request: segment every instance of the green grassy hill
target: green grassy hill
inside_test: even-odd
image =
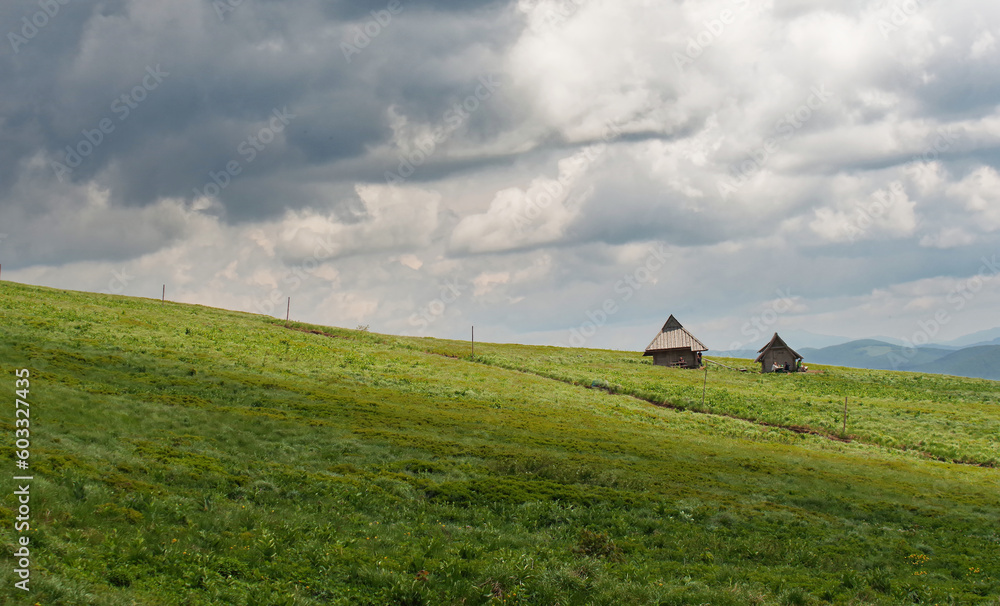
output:
[[[32,592],[17,591],[12,566],[0,568],[0,604],[283,604],[448,605],[501,604],[1000,604],[1000,575],[999,384],[983,380],[827,367],[822,374],[762,375],[713,366],[705,388],[703,372],[652,367],[639,353],[479,344],[472,359],[466,343],[390,336],[307,325],[202,307],[61,291],[0,282],[0,357],[9,403],[14,397],[15,368],[31,371]],[[5,554],[14,553],[16,503],[10,479],[0,501]],[[14,473],[14,404],[4,414],[2,452]],[[850,406],[846,434],[841,426],[845,395]]]

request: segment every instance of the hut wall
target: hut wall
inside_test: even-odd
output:
[[[663,352],[655,352],[653,355],[653,361],[655,365],[666,366],[681,366],[691,368],[696,368],[696,353],[690,350],[670,350]]]
[[[762,372],[772,372],[772,367],[775,362],[779,367],[783,367],[787,362],[790,370],[795,370],[797,361],[794,355],[788,349],[773,349],[764,353],[762,360]]]

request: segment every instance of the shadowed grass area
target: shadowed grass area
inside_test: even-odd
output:
[[[0,602],[52,604],[799,604],[998,603],[1000,483],[995,469],[933,461],[925,455],[990,464],[996,461],[996,382],[831,368],[821,375],[766,376],[710,370],[706,413],[699,413],[702,373],[651,367],[636,353],[479,344],[473,361],[462,344],[296,324],[289,329],[272,318],[199,307],[0,283],[0,356],[11,395],[16,367],[31,370],[33,591],[26,602],[9,567],[1,571]],[[838,433],[844,394],[853,401],[846,443],[731,417]],[[16,510],[12,490],[4,490],[0,515],[10,529]],[[13,406],[3,418],[4,435],[13,436]],[[1,444],[6,461],[13,459],[12,436]],[[7,532],[3,549],[13,552],[14,533]],[[678,408],[656,407],[643,400],[669,402]]]

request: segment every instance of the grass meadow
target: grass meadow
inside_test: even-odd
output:
[[[702,405],[703,372],[656,368],[638,353],[477,343],[475,359],[465,343],[315,326],[197,306],[64,291],[0,282],[0,360],[9,401],[13,400],[15,368],[31,371],[32,577],[30,594],[14,588],[13,566],[0,567],[0,603],[56,605],[489,605],[1000,604],[999,382],[819,366],[823,374],[763,375],[711,367]],[[16,502],[9,479],[0,499],[5,559],[14,551]],[[14,405],[3,414],[1,450],[13,473]],[[847,429],[842,431],[843,397],[850,399]]]

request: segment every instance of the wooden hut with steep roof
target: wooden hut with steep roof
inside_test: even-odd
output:
[[[701,352],[708,351],[707,347],[696,338],[677,321],[671,314],[664,326],[645,350],[643,356],[652,356],[654,365],[690,368],[699,368],[701,364]]]
[[[775,333],[769,343],[768,343],[758,351],[759,355],[754,362],[760,362],[762,366],[762,373],[766,373],[778,371],[785,372],[794,372],[798,370],[799,362],[804,358],[791,348]]]

